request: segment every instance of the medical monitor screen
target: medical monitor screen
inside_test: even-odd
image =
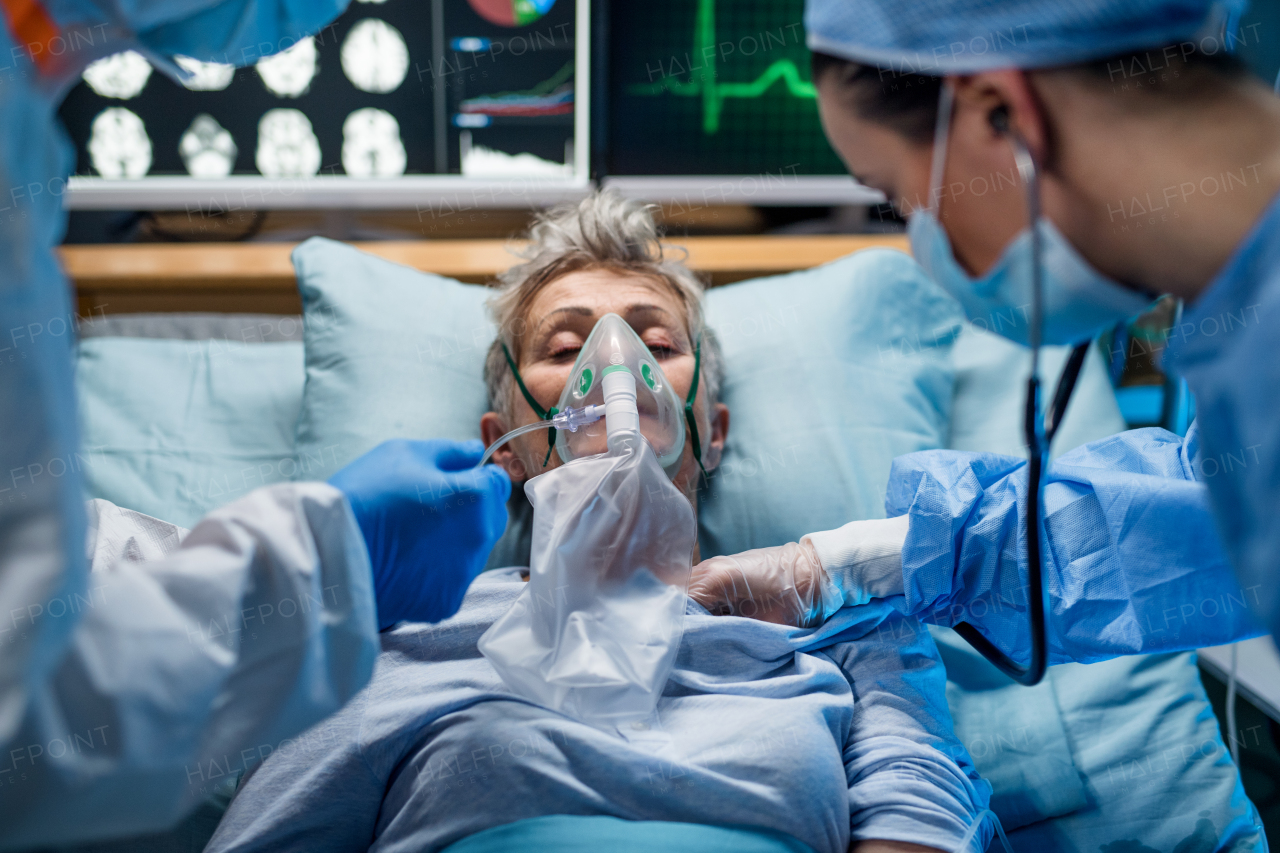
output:
[[[574,0],[357,0],[332,25],[276,54],[268,44],[210,64],[180,57],[176,62],[192,76],[183,83],[176,82],[133,51],[95,61],[63,103],[60,114],[77,149],[76,175],[117,181],[173,175],[206,180],[249,175],[276,179],[327,176],[370,178],[428,175],[572,177],[574,172],[577,22]]]
[[[820,128],[803,29],[803,0],[647,0],[610,4],[608,74],[608,173],[612,175],[739,175],[764,174],[847,175]]]

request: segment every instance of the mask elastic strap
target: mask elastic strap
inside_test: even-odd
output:
[[[700,333],[695,349],[695,362],[692,382],[684,406],[684,413],[692,443],[693,455],[704,477],[709,478],[707,472],[703,464],[700,438],[694,414],[694,403],[699,385],[700,371],[700,358],[702,337]]]
[[[930,210],[938,211],[940,207],[942,184],[944,176],[950,125],[952,117],[955,91],[951,80],[944,79],[940,91],[932,154],[928,206]]]
[[[543,420],[550,420],[560,411],[554,406],[549,409],[544,410],[527,389],[506,344],[502,341],[502,350],[519,388],[524,398],[539,418]],[[556,440],[556,429],[553,425],[548,431],[548,450],[542,466],[547,467],[551,453],[555,446]]]

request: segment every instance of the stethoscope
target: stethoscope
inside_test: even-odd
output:
[[[990,121],[994,129],[1010,141],[1019,175],[1024,187],[1031,228],[1032,254],[1032,289],[1028,336],[1031,353],[1031,368],[1026,384],[1023,431],[1028,451],[1028,486],[1024,522],[1028,570],[1028,610],[1031,652],[1027,666],[1019,664],[997,647],[972,624],[963,622],[954,625],[954,630],[1006,676],[1023,685],[1033,686],[1043,679],[1047,666],[1047,598],[1044,582],[1041,530],[1043,498],[1043,470],[1051,443],[1061,422],[1090,346],[1090,340],[1076,345],[1070,354],[1055,387],[1050,407],[1042,418],[1040,406],[1041,388],[1039,376],[1044,304],[1042,273],[1042,237],[1037,225],[1041,207],[1036,163],[1023,139],[1009,123],[1007,109],[999,108],[991,113]],[[941,97],[948,100],[953,96],[953,89],[944,85]],[[945,129],[940,133],[945,152]],[[949,110],[950,103],[943,103],[940,108]],[[940,156],[935,140],[935,157]]]

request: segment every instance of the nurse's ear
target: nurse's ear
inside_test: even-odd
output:
[[[957,120],[964,112],[973,111],[982,117],[981,124],[968,125],[958,120],[953,125],[953,133],[963,126],[969,126],[987,137],[985,142],[1007,150],[1008,144],[1004,138],[1012,129],[1021,137],[1038,164],[1047,165],[1050,155],[1047,116],[1031,75],[1019,69],[1001,69],[954,78]]]

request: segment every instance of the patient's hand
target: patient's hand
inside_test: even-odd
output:
[[[867,840],[859,842],[852,842],[850,846],[850,853],[945,853],[935,848],[905,842],[878,840]]]

